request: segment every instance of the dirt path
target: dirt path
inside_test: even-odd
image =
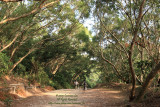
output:
[[[70,89],[64,89],[62,90],[58,90],[45,93],[33,96],[23,99],[13,102],[13,103],[12,107],[117,107],[124,106],[124,102],[127,102],[127,97],[119,91],[115,90],[105,89],[92,89],[84,91],[79,89],[80,90]],[[67,104],[64,104],[65,103]]]

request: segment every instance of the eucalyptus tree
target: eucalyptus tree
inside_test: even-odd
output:
[[[62,77],[63,73],[69,78],[65,81],[67,81],[71,84],[72,84],[74,80],[79,80],[77,81],[82,82],[84,79],[89,80],[91,79],[92,81],[97,78],[90,78],[90,75],[96,75],[99,70],[97,61],[93,59],[92,60],[93,56],[91,53],[90,45],[92,41],[91,42],[92,37],[90,33],[87,28],[83,27],[80,23],[81,27],[76,31],[77,33],[71,38],[69,38],[70,42],[70,46],[71,48],[68,47],[71,52],[68,56],[65,62],[61,68],[59,69],[58,75],[55,75],[55,76],[58,80],[58,78],[60,74]],[[89,82],[91,86],[92,86],[96,84],[96,82],[92,84],[92,82]],[[63,72],[61,74],[59,72]],[[95,81],[97,81],[96,79]]]
[[[26,3],[24,2],[14,2],[12,3],[2,2],[1,7],[1,12],[3,13],[1,19],[0,23],[2,36],[1,41],[1,52],[7,49],[9,53],[8,54],[10,57],[10,61],[14,63],[10,70],[9,69],[10,74],[18,64],[22,62],[25,58],[33,52],[38,49],[41,49],[40,45],[41,45],[45,44],[45,40],[54,40],[51,42],[59,41],[63,40],[66,37],[72,34],[77,25],[78,21],[81,17],[83,15],[88,14],[84,12],[82,12],[86,8],[85,6],[87,5],[83,5],[83,1],[74,2],[67,0],[69,1],[62,1],[58,0],[54,1],[50,0],[42,0],[41,2],[37,2],[31,1]],[[48,38],[43,39],[44,36],[48,35],[48,32],[51,36]],[[51,35],[55,33],[57,37],[57,38],[53,35]],[[76,10],[79,14],[80,15],[76,15]],[[75,4],[77,3],[78,5]],[[13,11],[10,10],[15,10]],[[9,37],[7,36],[10,35]],[[63,35],[61,36],[58,35]]]
[[[61,0],[51,1],[53,0],[42,0],[39,2],[33,2],[33,1],[28,3],[30,8],[26,11],[23,13],[22,11],[21,13],[17,15],[18,14],[12,14],[17,11],[16,10],[19,6],[20,8],[19,4],[25,4],[22,2],[12,2],[14,3],[10,2],[1,2],[2,8],[0,9],[4,12],[8,12],[4,14],[2,14],[2,15],[0,23],[0,25],[2,25],[8,22],[10,22],[18,20],[22,18],[24,18],[31,15],[35,14],[39,12],[45,8],[52,6],[53,6]],[[3,6],[4,5],[6,6]]]
[[[99,34],[97,35],[102,39],[99,39],[101,49],[101,55],[104,60],[112,66],[119,76],[120,77],[122,78],[121,72],[120,72],[126,63],[124,62],[127,62],[128,66],[126,71],[130,71],[130,73],[132,80],[132,88],[130,96],[130,101],[134,100],[135,98],[135,91],[136,79],[139,80],[135,72],[135,65],[137,61],[141,58],[141,61],[149,60],[154,61],[155,58],[156,60],[156,65],[152,66],[152,70],[149,74],[145,81],[144,81],[142,86],[142,90],[137,98],[139,100],[143,97],[144,93],[151,82],[155,76],[160,70],[159,69],[159,58],[156,56],[159,56],[159,35],[157,32],[159,28],[159,21],[158,23],[159,16],[156,14],[159,13],[158,2],[158,0],[151,1],[141,0],[142,1],[132,0],[127,1],[119,0],[111,0],[107,1],[105,0],[97,1],[99,0],[95,1],[94,1],[96,5],[95,6],[95,10],[94,14],[99,24],[97,26]],[[103,49],[104,50],[108,52],[110,48],[113,52],[108,56],[104,55]],[[151,50],[151,46],[156,51],[151,54],[152,53],[148,51],[149,47]],[[141,70],[143,71],[144,69],[141,65]],[[116,55],[115,51],[119,52]],[[153,53],[155,54],[156,58],[155,56],[154,58]],[[117,65],[121,65],[122,66],[117,66]],[[120,62],[120,64],[117,63]]]
[[[52,17],[50,16],[46,13],[44,14],[47,10],[48,9],[42,9],[44,10],[40,12],[42,13],[31,15],[27,16],[29,17],[18,18],[13,22],[8,23],[3,25],[1,31],[3,35],[2,36],[7,34],[4,32],[10,33],[11,37],[13,38],[13,40],[9,41],[9,43],[1,49],[1,52],[6,49],[12,45],[11,50],[10,57],[11,55],[11,60],[13,60],[13,57],[15,53],[20,47],[21,46],[26,45],[26,42],[27,44],[29,40],[31,44],[29,45],[27,46],[26,50],[28,50],[29,51],[24,54],[21,55],[23,55],[19,60],[14,63],[9,72],[11,73],[16,66],[26,57],[36,49],[37,49],[37,45],[39,45],[43,42],[39,39],[39,40],[36,38],[41,38],[41,36],[44,36],[45,29],[44,28],[48,25],[52,23],[54,19],[49,21]],[[25,13],[24,12],[31,10],[35,4],[36,3],[26,4],[26,5],[22,3],[19,4],[15,9],[14,14],[12,14],[9,16],[8,17],[10,17],[15,14],[18,16],[22,16],[20,15]],[[46,24],[42,24],[40,23],[44,23],[45,19],[48,20],[48,23],[46,21]],[[12,3],[10,3],[5,6],[15,5]],[[6,30],[7,29],[8,29],[12,31],[11,33]],[[5,16],[5,15],[3,16],[7,19],[7,15]],[[13,26],[17,26],[17,29],[13,29],[16,28]],[[8,12],[10,9],[11,8],[8,8]],[[56,10],[59,12],[60,12],[58,9]],[[16,30],[15,32],[14,34],[14,30]],[[33,42],[31,43],[31,39]],[[49,18],[49,19],[46,18],[50,17]],[[3,40],[5,41],[4,38]],[[43,13],[43,16],[42,15]],[[10,28],[7,28],[8,27]]]

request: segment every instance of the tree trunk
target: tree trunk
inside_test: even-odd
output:
[[[130,95],[130,101],[133,101],[135,98],[135,89],[136,81],[135,72],[133,66],[132,56],[134,49],[135,42],[137,38],[138,34],[137,36],[139,28],[141,21],[143,13],[143,9],[145,1],[146,0],[143,0],[140,6],[139,10],[139,14],[137,18],[136,19],[136,25],[133,31],[133,38],[131,44],[130,49],[128,53],[129,53],[129,58],[128,59],[130,70],[132,77],[132,89]]]
[[[34,49],[31,49],[26,55],[19,59],[20,60],[16,62],[9,71],[9,74],[13,71],[16,66],[23,61],[23,59],[27,57],[28,55],[34,51]]]
[[[127,82],[128,81],[124,79],[122,75],[121,75],[119,71],[113,63],[106,59],[103,55],[102,49],[101,51],[101,56],[103,60],[111,65],[117,74],[117,75],[123,82]]]
[[[24,18],[31,15],[39,12],[42,8],[46,8],[51,6],[56,3],[60,1],[61,0],[57,0],[46,4],[44,2],[48,0],[43,0],[38,7],[39,8],[36,8],[31,11],[20,16],[7,18],[7,19],[0,21],[0,25],[1,25],[8,22],[15,21],[19,19]]]
[[[79,76],[79,75],[83,73],[82,71],[79,71],[75,73],[72,78],[70,82],[71,84],[72,82],[72,81],[77,79]]]
[[[143,81],[144,73],[143,64],[142,62],[141,66],[141,74],[140,79],[142,83]],[[143,61],[144,57],[143,59],[143,52],[144,54],[143,50],[144,51],[143,47],[140,48],[142,48],[141,53],[141,62]]]
[[[156,75],[157,74],[160,72],[160,62],[159,62],[154,69],[150,72],[145,81],[143,85],[142,84],[142,88],[138,95],[136,99],[136,101],[138,101],[142,100],[146,91],[150,85],[152,81]]]
[[[129,58],[128,61],[129,59],[129,64],[130,70],[132,77],[132,88],[130,94],[129,100],[132,101],[134,100],[135,96],[135,90],[136,80],[135,73],[133,68],[132,57],[132,52],[130,50],[129,54]]]
[[[17,33],[13,40],[7,45],[0,50],[1,53],[3,51],[12,45],[20,35],[21,34]]]
[[[60,68],[64,63],[66,59],[66,57],[62,57],[64,58],[61,58],[57,65],[56,66],[56,67],[52,73],[54,76],[55,74]]]
[[[14,48],[11,53],[10,58],[10,60],[11,62],[16,51],[19,47],[20,46],[18,46]]]
[[[73,83],[71,82],[75,79],[76,75],[80,73],[82,71],[79,71],[75,73],[72,78],[70,83]]]

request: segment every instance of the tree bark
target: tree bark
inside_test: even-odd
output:
[[[136,18],[136,23],[135,27],[133,31],[133,38],[131,44],[130,49],[128,53],[129,53],[129,58],[128,59],[130,70],[132,77],[132,87],[130,95],[130,101],[133,101],[135,98],[135,89],[136,81],[135,72],[133,66],[132,56],[134,48],[135,42],[137,38],[138,34],[137,36],[138,32],[138,30],[140,25],[143,13],[143,9],[145,1],[146,0],[143,0],[140,6],[139,10],[139,14],[137,20]]]
[[[21,34],[17,33],[13,40],[7,45],[0,50],[0,52],[4,51],[6,49],[14,43],[20,35]]]
[[[132,88],[130,94],[129,100],[132,101],[134,100],[135,96],[135,90],[136,80],[135,73],[133,67],[132,56],[132,52],[130,50],[129,54],[129,58],[128,61],[129,59],[129,64],[130,70],[132,77]]]
[[[108,63],[114,68],[116,72],[118,77],[120,77],[122,81],[127,82],[119,72],[119,71],[113,63],[106,59],[103,55],[102,49],[101,51],[101,55],[102,59]]]
[[[11,74],[11,73],[18,64],[22,62],[24,58],[25,58],[31,53],[35,50],[34,49],[30,49],[32,50],[29,50],[29,52],[21,58],[20,57],[19,61],[16,62],[9,71],[9,74]]]
[[[145,81],[143,85],[142,86],[141,90],[138,95],[136,99],[137,102],[142,100],[144,96],[145,93],[153,80],[155,76],[159,73],[160,73],[160,62],[159,62],[154,69],[150,72]]]
[[[55,74],[60,68],[64,63],[66,59],[66,57],[64,57],[59,60],[61,61],[58,61],[58,62],[55,69],[54,70],[53,72],[52,70],[52,74],[55,75]]]
[[[0,21],[0,25],[4,24],[5,23],[17,20],[31,15],[36,13],[42,9],[42,8],[51,6],[51,5],[56,3],[60,1],[61,0],[59,0],[45,4],[46,5],[43,5],[45,1],[46,1],[48,0],[43,0],[39,6],[40,7],[36,8],[29,12],[20,16],[7,18],[7,19]]]

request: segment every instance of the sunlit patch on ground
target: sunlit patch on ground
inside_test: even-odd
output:
[[[84,91],[84,90],[66,89],[62,90],[58,90],[41,94],[24,99],[23,100],[18,102],[19,103],[14,103],[13,107],[22,107],[23,104],[23,107],[27,107],[32,105],[34,107],[101,107],[114,106],[114,107],[118,105],[119,104],[124,101],[124,96],[120,95],[120,91],[109,91],[102,89],[92,89]],[[70,99],[74,101],[70,101],[67,99]],[[62,97],[64,101],[62,103]],[[57,99],[58,98],[60,99]],[[70,104],[71,103],[73,104]]]

